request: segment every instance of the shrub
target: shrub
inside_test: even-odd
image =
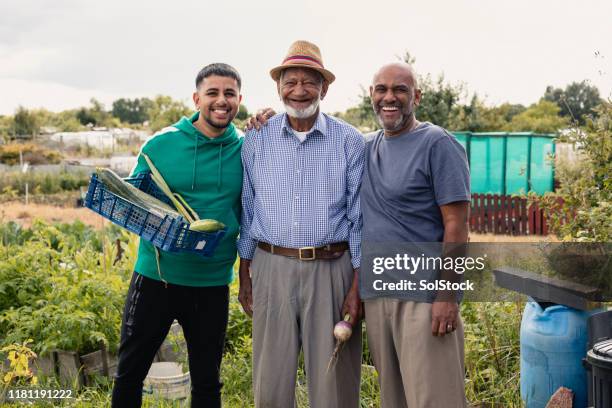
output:
[[[564,166],[560,168],[557,176],[560,182],[560,187],[556,192],[546,194],[543,198],[543,206],[547,211],[552,223],[553,232],[565,241],[596,242],[607,242],[612,241],[612,179],[610,175],[612,171],[612,102],[605,102],[596,110],[597,118],[588,120],[585,127],[575,129],[567,135],[561,137],[560,141],[573,143],[581,154],[580,163],[573,167]]]
[[[0,146],[0,163],[3,163],[7,165],[15,165],[20,163],[20,152],[22,153],[23,161],[33,165],[44,164],[56,164],[60,163],[62,156],[58,151],[47,149],[39,145],[32,143],[12,143],[6,145]]]
[[[120,260],[116,261],[117,251],[114,242],[118,229],[109,229],[97,232],[79,222],[69,225],[52,226],[38,221],[30,231],[24,232],[12,224],[4,225],[0,229],[6,237],[0,242],[0,346],[23,342],[30,338],[34,340],[33,350],[43,355],[53,349],[74,350],[82,354],[95,350],[102,341],[112,351],[116,351],[119,341],[119,329],[122,310],[136,254],[136,239],[130,239],[128,233],[119,233],[126,251]]]
[[[59,192],[76,190],[83,186],[87,186],[89,182],[89,176],[83,172],[75,173],[64,172],[54,173],[30,172],[25,173],[17,172],[8,172],[0,174],[0,192],[11,195],[21,195],[25,194],[25,184],[28,183],[30,194],[54,194]]]

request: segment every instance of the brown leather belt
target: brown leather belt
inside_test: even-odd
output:
[[[321,247],[286,248],[272,245],[268,243],[260,241],[258,245],[259,248],[267,252],[278,255],[299,259],[303,261],[309,261],[317,259],[335,259],[341,257],[345,251],[349,249],[349,246],[347,242],[334,243]]]

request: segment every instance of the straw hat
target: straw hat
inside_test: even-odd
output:
[[[275,81],[279,81],[282,70],[293,67],[302,68],[310,68],[320,73],[328,83],[332,83],[335,79],[335,75],[326,69],[324,67],[323,62],[319,48],[315,44],[305,41],[296,41],[291,45],[285,58],[281,64],[270,71],[270,75]]]

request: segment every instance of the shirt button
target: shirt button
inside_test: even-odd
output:
[[[294,222],[294,226],[298,226],[298,222]]]
[[[295,199],[299,199],[300,197],[301,196],[297,195],[296,194]]]

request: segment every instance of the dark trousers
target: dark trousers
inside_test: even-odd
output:
[[[219,378],[225,333],[228,321],[228,312],[229,290],[228,286],[205,287],[192,287],[169,284],[166,288],[164,283],[133,273],[125,305],[121,330],[118,367],[112,397],[112,408],[133,408],[141,406],[143,382],[158,350],[165,338],[174,319],[178,320],[182,327],[187,345],[189,366],[191,381],[191,407],[221,407],[220,393],[222,385]]]

